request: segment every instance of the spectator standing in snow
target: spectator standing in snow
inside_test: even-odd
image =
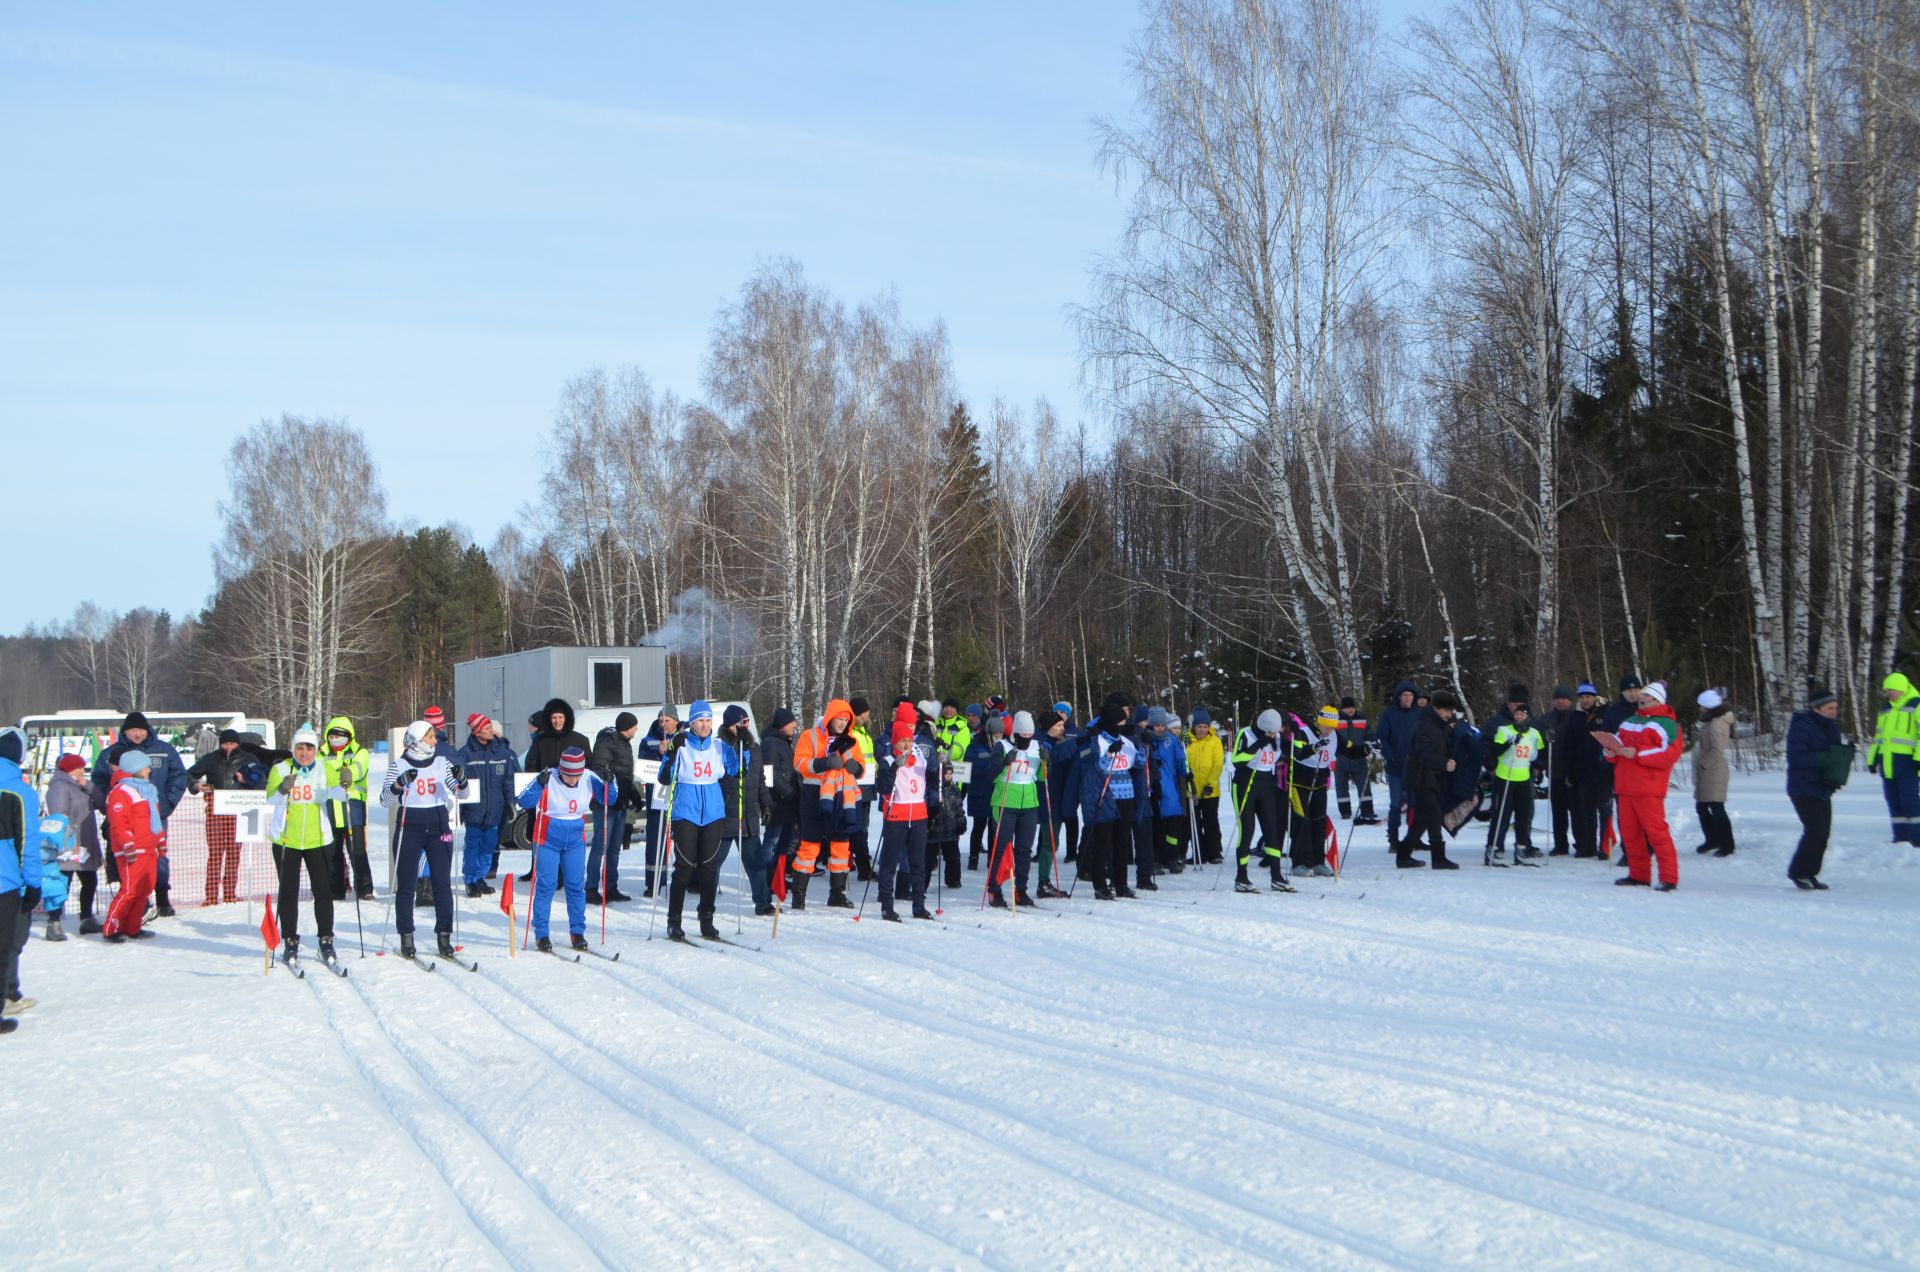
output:
[[[998,717],[992,717],[978,729],[970,730],[971,739],[965,757],[969,770],[967,788],[967,811],[971,826],[967,870],[978,870],[981,856],[993,839],[995,806],[992,778],[997,769],[994,759],[1001,737]],[[968,708],[971,717],[982,710],[977,705]]]
[[[630,896],[618,890],[620,856],[632,832],[625,811],[644,808],[644,799],[635,779],[636,752],[633,741],[640,729],[637,715],[621,710],[612,725],[602,728],[595,738],[589,760],[589,768],[607,788],[611,802],[604,815],[596,805],[585,867],[586,903],[592,905],[630,901]]]
[[[772,879],[783,874],[797,844],[799,812],[799,779],[794,770],[793,739],[800,726],[792,710],[783,706],[776,709],[762,740],[764,750],[763,763],[769,772],[766,793],[765,831],[761,855],[766,867],[755,877],[752,862],[748,862],[756,914],[773,914]]]
[[[1571,829],[1575,803],[1574,789],[1568,774],[1569,766],[1561,744],[1564,729],[1575,712],[1572,689],[1562,683],[1553,686],[1551,708],[1536,719],[1535,725],[1542,737],[1544,755],[1536,766],[1536,775],[1543,776],[1551,811],[1554,845],[1550,855],[1565,856],[1571,852]]]
[[[375,892],[366,845],[367,791],[372,754],[358,743],[354,725],[347,716],[335,716],[328,720],[322,753],[329,785],[341,789],[342,797],[328,805],[329,822],[333,830],[332,868],[335,897],[343,901],[350,882],[359,900],[371,900]]]
[[[1399,844],[1404,836],[1411,833],[1405,816],[1412,805],[1412,796],[1405,786],[1405,774],[1411,771],[1410,745],[1417,717],[1418,688],[1411,680],[1403,680],[1395,688],[1390,703],[1379,719],[1377,734],[1388,791],[1386,817],[1389,845],[1399,859]]]
[[[1615,768],[1615,795],[1622,843],[1628,864],[1628,876],[1616,881],[1617,886],[1653,886],[1650,861],[1657,861],[1660,877],[1658,891],[1674,891],[1678,882],[1677,856],[1664,810],[1670,774],[1684,747],[1678,721],[1666,701],[1666,685],[1659,683],[1636,690],[1637,709],[1619,728],[1617,748],[1609,747],[1609,759]]]
[[[743,872],[750,873],[758,862],[763,880],[767,870],[761,856],[762,820],[766,799],[760,746],[752,734],[746,708],[736,704],[725,707],[716,739],[719,745],[732,750],[735,757],[735,773],[721,778],[721,790],[725,812],[720,860],[722,870],[729,847],[737,843],[741,854]]]
[[[74,831],[76,843],[84,855],[71,872],[80,880],[80,895],[77,907],[80,919],[78,930],[81,935],[97,934],[102,930],[93,908],[103,856],[96,818],[89,796],[84,759],[75,753],[60,756],[45,793],[46,812],[66,818]],[[57,926],[58,916],[50,916],[51,923]]]
[[[1064,810],[1067,802],[1062,793],[1078,748],[1077,742],[1067,737],[1067,721],[1055,710],[1042,714],[1036,722],[1043,755],[1043,768],[1040,792],[1042,807],[1042,831],[1046,841],[1036,848],[1039,880],[1035,895],[1039,899],[1062,897],[1065,893],[1058,889],[1054,874],[1059,865],[1058,855],[1064,826],[1071,824]]]
[[[1369,735],[1366,720],[1360,716],[1356,699],[1349,696],[1341,699],[1338,713],[1340,720],[1336,753],[1335,774],[1339,816],[1357,826],[1379,824],[1380,819],[1375,815],[1371,790]],[[1358,813],[1353,809],[1356,796],[1358,801]]]
[[[1893,842],[1920,846],[1920,693],[1905,674],[1893,672],[1881,684],[1888,703],[1878,714],[1875,740],[1868,751],[1868,767],[1881,775],[1883,794],[1889,811]]]
[[[112,789],[107,798],[106,818],[110,848],[117,859],[121,886],[103,929],[106,941],[114,942],[153,935],[141,926],[148,900],[152,896],[166,849],[166,827],[160,791],[151,778],[154,762],[152,755],[133,746],[124,751],[115,765]]]
[[[1164,873],[1178,874],[1183,872],[1190,831],[1186,801],[1192,797],[1192,782],[1186,759],[1186,752],[1177,734],[1177,717],[1161,707],[1150,708],[1146,738],[1152,782],[1153,806],[1150,810],[1153,837],[1151,854],[1155,865]]]
[[[1200,860],[1208,865],[1222,861],[1223,844],[1219,815],[1219,803],[1225,756],[1222,740],[1213,727],[1211,714],[1204,708],[1196,708],[1192,714],[1192,727],[1185,748],[1187,765],[1192,777],[1195,817],[1199,838]]]
[[[1734,720],[1733,709],[1720,689],[1710,688],[1697,696],[1697,704],[1702,710],[1695,729],[1694,772],[1694,796],[1696,813],[1704,839],[1695,851],[1701,854],[1711,852],[1720,857],[1732,856],[1736,849],[1734,831],[1726,807],[1730,777],[1730,765]]]
[[[1605,752],[1595,735],[1601,730],[1600,719],[1605,705],[1592,682],[1579,683],[1575,708],[1562,726],[1557,746],[1573,798],[1572,825],[1575,858],[1600,859],[1601,831],[1612,774]]]
[[[859,789],[860,797],[851,828],[851,845],[854,859],[856,879],[863,882],[870,881],[873,875],[869,828],[872,797],[872,786],[862,785]],[[871,758],[876,755],[870,730],[871,718],[871,704],[863,697],[855,696],[848,699],[855,716],[849,732],[861,748],[862,754]]]
[[[876,865],[879,876],[882,919],[891,922],[901,922],[894,903],[903,889],[911,902],[914,918],[933,919],[924,901],[929,874],[926,865],[926,834],[938,797],[937,773],[942,766],[938,743],[929,732],[922,736],[913,717],[919,713],[910,706],[897,712],[890,730],[888,750],[877,765],[875,790],[884,807],[881,849]]]
[[[41,805],[37,793],[24,779],[22,768],[27,750],[25,733],[10,727],[0,731],[0,984],[9,1000],[5,1014],[0,1016],[0,1033],[9,1032],[18,1025],[11,1017],[30,1003],[17,989],[21,939],[42,896],[43,865],[40,844]]]
[[[1417,709],[1405,746],[1406,757],[1401,786],[1413,806],[1413,819],[1406,836],[1395,842],[1396,868],[1417,868],[1426,864],[1412,856],[1421,834],[1426,836],[1434,869],[1457,869],[1457,864],[1447,859],[1444,840],[1442,800],[1447,778],[1457,768],[1457,761],[1449,756],[1450,723],[1459,703],[1450,693],[1443,691],[1435,695],[1428,706]],[[1398,818],[1390,813],[1389,825]]]
[[[189,788],[200,792],[205,805],[207,852],[203,904],[207,906],[236,900],[240,851],[236,839],[236,820],[233,815],[213,812],[215,790],[244,789],[243,775],[249,765],[258,763],[253,756],[241,749],[239,732],[228,728],[219,732],[213,749],[199,756],[186,773]]]
[[[1819,880],[1831,830],[1833,793],[1840,787],[1834,776],[1836,754],[1842,764],[1850,766],[1852,750],[1845,742],[1837,722],[1840,701],[1831,691],[1817,685],[1811,688],[1807,707],[1793,716],[1788,729],[1786,789],[1803,831],[1786,874],[1801,891],[1827,890],[1828,885]]]
[[[104,812],[112,787],[120,780],[115,770],[120,761],[130,750],[138,750],[149,756],[151,783],[156,793],[156,807],[164,825],[188,790],[185,767],[176,749],[153,733],[146,716],[138,710],[128,713],[123,721],[118,739],[97,758],[92,773],[92,792],[96,810]],[[151,888],[159,917],[170,917],[176,912],[170,903],[170,872],[165,852],[157,856],[157,876]],[[109,863],[110,878],[117,873],[119,857],[118,852]]]
[[[470,898],[494,893],[494,889],[485,881],[493,875],[500,837],[511,818],[515,799],[514,776],[519,770],[517,758],[490,718],[476,712],[466,717],[470,735],[455,756],[462,776],[477,793],[477,801],[464,807],[461,818],[463,825],[462,878]],[[372,894],[370,884],[362,896]]]
[[[853,713],[846,699],[830,700],[820,723],[800,736],[795,749],[795,767],[801,781],[799,844],[793,861],[792,902],[794,910],[804,910],[808,883],[817,870],[822,846],[826,846],[830,891],[826,905],[831,908],[855,908],[845,892],[851,866],[851,843],[848,823],[859,801],[858,780],[869,760],[849,731]]]
[[[666,777],[656,770],[656,783],[641,787],[646,806],[644,837],[645,863],[643,895],[652,898],[658,885],[665,840],[670,831],[664,821],[666,808],[654,806],[663,798],[660,794],[668,784]],[[661,710],[637,747],[637,759],[652,761],[658,764],[663,760],[664,750],[680,731],[679,722],[671,707]]]

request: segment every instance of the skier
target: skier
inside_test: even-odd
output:
[[[1411,810],[1412,798],[1405,786],[1405,775],[1410,769],[1410,748],[1416,717],[1418,690],[1412,680],[1403,680],[1396,686],[1389,704],[1379,719],[1377,738],[1384,765],[1388,796],[1385,815],[1390,849],[1399,857],[1399,842],[1409,831],[1407,814]]]
[[[1127,885],[1127,863],[1136,811],[1135,782],[1139,766],[1137,746],[1125,736],[1126,709],[1117,695],[1110,695],[1101,707],[1098,726],[1089,732],[1073,764],[1073,785],[1084,831],[1079,864],[1083,875],[1093,881],[1097,901],[1137,896]]]
[[[401,752],[391,758],[381,782],[381,806],[398,809],[396,871],[389,893],[396,910],[394,925],[400,936],[401,957],[415,958],[414,919],[423,856],[428,868],[438,952],[443,957],[453,957],[451,866],[452,842],[450,808],[464,784],[457,764],[436,753],[435,729],[423,719],[406,726]]]
[[[156,793],[156,806],[163,824],[170,819],[187,790],[186,770],[176,749],[153,733],[146,716],[136,709],[124,718],[118,737],[96,760],[92,772],[92,791],[95,809],[104,813],[113,784],[120,781],[116,768],[123,756],[132,750],[139,750],[150,756],[152,784]],[[170,902],[170,868],[163,851],[158,857],[156,878],[152,886],[158,917],[171,917],[176,913]],[[117,857],[109,862],[110,879],[117,871]]]
[[[1426,864],[1413,857],[1420,836],[1425,835],[1434,869],[1458,869],[1458,864],[1447,859],[1443,834],[1442,798],[1446,780],[1457,768],[1457,760],[1449,755],[1450,723],[1459,703],[1450,692],[1441,691],[1424,707],[1418,708],[1405,744],[1406,754],[1401,787],[1413,804],[1413,818],[1405,836],[1394,842],[1396,868],[1418,868]],[[1390,827],[1398,816],[1389,813]]]
[[[685,941],[681,922],[688,886],[698,884],[698,918],[702,937],[711,941],[721,936],[713,922],[727,816],[721,780],[738,774],[739,758],[733,749],[714,740],[714,714],[706,700],[697,700],[690,707],[688,730],[675,736],[663,753],[663,764],[672,794],[669,811],[674,857],[669,889],[668,934],[672,940]],[[836,840],[833,846],[841,864],[835,877],[844,892],[847,844]],[[857,784],[843,804],[843,819],[857,805]],[[857,746],[848,737],[850,755],[858,755]]]
[[[1293,729],[1288,736],[1287,767],[1289,834],[1288,852],[1294,871],[1328,878],[1334,873],[1326,861],[1326,831],[1328,820],[1328,796],[1335,764],[1341,718],[1337,709],[1329,704],[1320,710],[1309,730],[1304,726]]]
[[[1379,824],[1380,819],[1374,813],[1371,789],[1369,737],[1366,719],[1360,716],[1356,700],[1350,696],[1341,698],[1338,713],[1340,721],[1338,726],[1335,771],[1339,817],[1357,826]],[[1353,811],[1353,795],[1358,797],[1358,815]]]
[[[81,858],[70,867],[81,883],[78,906],[80,935],[98,934],[102,928],[92,909],[103,855],[95,814],[90,801],[84,761],[80,755],[70,753],[60,756],[45,793],[46,812],[65,817],[74,831]],[[64,939],[53,934],[60,929],[59,916],[50,915],[49,939]]]
[[[12,991],[8,997],[28,1002],[17,994],[18,966],[22,935],[42,897],[42,857],[40,847],[41,804],[37,793],[24,779],[22,768],[27,752],[26,735],[17,728],[0,729],[0,986]],[[0,1016],[0,1033],[12,1032],[18,1025],[11,1012]]]
[[[858,802],[858,780],[868,761],[849,732],[853,712],[845,699],[830,700],[820,724],[801,735],[795,749],[795,766],[804,787],[800,800],[800,841],[793,865],[796,876],[792,885],[793,909],[804,910],[808,881],[817,870],[823,840],[827,845],[830,892],[827,904],[830,908],[854,908],[845,893],[851,857],[848,821]]]
[[[766,866],[755,875],[753,861],[748,862],[749,881],[752,885],[756,914],[767,915],[774,913],[772,882],[777,877],[784,883],[786,863],[790,861],[797,843],[800,785],[793,763],[793,739],[798,730],[798,722],[791,710],[784,706],[776,709],[762,740],[764,751],[763,764],[770,774],[770,785],[766,792],[765,834],[760,855]]]
[[[1571,829],[1575,803],[1574,788],[1569,775],[1570,767],[1562,743],[1565,728],[1575,711],[1572,689],[1562,683],[1553,686],[1551,708],[1534,721],[1542,737],[1544,754],[1536,763],[1536,781],[1544,777],[1546,794],[1550,804],[1554,843],[1550,856],[1567,856],[1571,851]]]
[[[612,725],[602,728],[595,738],[589,760],[589,768],[610,791],[612,802],[604,819],[596,807],[586,862],[586,902],[593,905],[630,901],[632,897],[618,890],[620,857],[632,833],[626,811],[643,807],[643,797],[634,777],[636,755],[633,741],[638,732],[638,717],[632,712],[620,711]]]
[[[1187,766],[1192,778],[1195,818],[1199,839],[1200,861],[1208,865],[1222,861],[1222,838],[1219,817],[1220,782],[1224,769],[1225,752],[1221,738],[1213,727],[1211,714],[1204,708],[1196,708],[1192,713],[1192,728],[1185,747]]]
[[[1734,831],[1726,807],[1729,783],[1734,720],[1733,709],[1726,701],[1724,690],[1709,688],[1698,695],[1696,701],[1702,712],[1696,724],[1694,759],[1694,796],[1696,813],[1704,839],[1695,851],[1700,854],[1712,853],[1719,857],[1732,856],[1736,850]]]
[[[656,783],[642,787],[646,808],[644,837],[645,865],[643,895],[651,899],[655,894],[665,838],[669,831],[664,822],[666,811],[664,804],[667,781],[664,775],[657,775]],[[672,707],[663,707],[637,747],[637,758],[661,764],[666,746],[679,732],[679,721]]]
[[[1884,797],[1891,821],[1893,842],[1920,846],[1920,725],[1920,692],[1903,673],[1895,672],[1886,677],[1881,686],[1888,703],[1878,714],[1875,738],[1868,750],[1867,767],[1880,773]]]
[[[300,876],[303,864],[312,890],[315,925],[322,962],[337,967],[333,935],[333,903],[335,895],[331,871],[334,831],[327,809],[347,799],[347,791],[330,780],[335,766],[320,763],[319,736],[311,724],[304,724],[294,733],[291,757],[276,764],[268,774],[266,787],[275,809],[269,834],[278,880],[277,919],[282,937],[282,959],[290,965],[297,959],[299,946],[298,923]]]
[[[1065,782],[1070,775],[1077,742],[1067,738],[1067,722],[1057,711],[1047,711],[1036,720],[1037,735],[1042,752],[1042,770],[1039,792],[1041,803],[1041,827],[1045,842],[1036,845],[1038,883],[1034,895],[1041,900],[1062,897],[1066,894],[1057,887],[1054,872],[1058,867],[1063,828],[1068,822],[1065,811],[1066,799],[1063,793]]]
[[[1040,818],[1040,783],[1046,751],[1035,736],[1035,722],[1031,714],[1022,710],[1013,716],[1014,737],[997,741],[995,754],[987,761],[992,774],[992,800],[997,812],[992,850],[989,855],[987,886],[989,903],[996,908],[1008,907],[1001,880],[1009,853],[1012,857],[1012,877],[1015,885],[1014,904],[1022,907],[1034,904],[1025,887]]]
[[[1543,854],[1531,843],[1534,802],[1533,770],[1543,745],[1540,731],[1531,724],[1530,704],[1523,700],[1509,700],[1508,717],[1493,729],[1491,752],[1494,758],[1493,815],[1489,823],[1486,857],[1487,865],[1505,864],[1505,836],[1510,822],[1514,830],[1515,860],[1538,858]]]
[[[1837,722],[1839,699],[1823,686],[1811,686],[1807,708],[1791,717],[1786,743],[1787,768],[1786,789],[1803,830],[1787,872],[1790,881],[1803,891],[1827,890],[1829,886],[1819,880],[1832,824],[1832,794],[1838,790],[1851,761],[1853,748],[1845,742]]]
[[[938,771],[942,767],[938,742],[918,737],[914,719],[896,710],[888,751],[876,768],[876,794],[884,807],[881,848],[877,864],[882,918],[886,921],[901,922],[894,903],[903,888],[911,901],[914,918],[933,919],[925,903],[928,875],[926,851],[928,825],[939,803]]]
[[[1150,710],[1147,742],[1152,798],[1150,813],[1153,864],[1162,871],[1178,875],[1183,871],[1190,831],[1186,800],[1191,798],[1193,785],[1184,747],[1176,731],[1175,717],[1163,708],[1155,707]],[[1150,875],[1144,879],[1147,890],[1157,890]]]
[[[996,831],[993,823],[997,806],[991,782],[997,769],[995,758],[1003,739],[998,716],[987,719],[981,728],[973,731],[965,757],[969,772],[966,788],[967,813],[971,824],[967,870],[978,870],[981,855],[995,839]],[[970,707],[969,712],[979,712],[979,707]]]
[[[141,926],[146,906],[155,889],[160,865],[166,853],[166,826],[161,793],[150,777],[155,761],[146,751],[130,746],[118,759],[106,809],[109,845],[118,862],[121,886],[102,931],[107,941],[116,943],[131,938],[148,938],[153,934]]]
[[[1678,721],[1667,703],[1666,685],[1659,683],[1637,690],[1637,710],[1618,730],[1616,744],[1608,747],[1608,759],[1615,767],[1615,789],[1621,838],[1628,865],[1628,875],[1616,881],[1616,886],[1648,886],[1653,884],[1649,853],[1657,860],[1660,876],[1657,891],[1675,891],[1678,883],[1678,862],[1664,811],[1670,773],[1683,748]]]
[[[517,806],[535,811],[532,835],[534,845],[533,896],[529,914],[538,952],[551,953],[550,916],[553,893],[564,886],[571,948],[579,951],[589,948],[585,934],[586,880],[586,841],[596,823],[603,832],[610,818],[594,822],[594,811],[611,809],[614,797],[609,786],[596,774],[589,772],[585,750],[573,746],[562,753],[553,768],[543,771],[518,795]]]
[[[1283,719],[1277,709],[1262,709],[1254,724],[1239,730],[1233,755],[1235,796],[1237,813],[1236,892],[1253,893],[1258,891],[1249,874],[1256,823],[1269,864],[1271,889],[1287,890],[1280,863],[1285,839],[1282,745]]]
[[[367,825],[367,790],[372,754],[358,742],[354,725],[348,717],[339,715],[328,719],[321,756],[327,786],[340,789],[342,795],[327,805],[327,817],[332,836],[330,870],[335,900],[344,900],[351,870],[351,882],[358,899],[369,900],[375,895],[366,843]]]

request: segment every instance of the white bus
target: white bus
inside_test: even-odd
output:
[[[90,759],[114,742],[127,712],[107,709],[77,709],[23,717],[18,724],[29,740],[26,768],[30,781],[44,780],[62,755],[74,752]],[[249,717],[241,712],[226,710],[144,712],[155,734],[181,750],[183,761],[191,767],[195,738],[204,726],[216,733],[227,728],[258,735],[268,748],[276,748],[276,727],[271,720]]]

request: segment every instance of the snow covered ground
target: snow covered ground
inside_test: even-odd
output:
[[[504,915],[466,901],[461,934],[482,970],[423,973],[375,950],[382,909],[368,907],[369,957],[359,960],[350,903],[341,930],[352,978],[263,976],[260,939],[239,906],[183,914],[142,945],[29,944],[22,978],[40,1003],[0,1045],[7,1173],[0,1209],[6,1265],[482,1266],[1291,1267],[1909,1267],[1920,1264],[1920,854],[1891,846],[1876,785],[1860,778],[1839,797],[1826,894],[1799,894],[1782,877],[1797,827],[1775,774],[1735,777],[1736,858],[1701,859],[1684,791],[1671,803],[1683,855],[1680,893],[1614,889],[1614,867],[1556,858],[1540,870],[1483,870],[1464,832],[1457,875],[1393,871],[1379,829],[1363,832],[1341,882],[1304,881],[1298,896],[1240,896],[1188,872],[1139,902],[1049,904],[1046,913],[981,913],[976,880],[946,898],[945,924],[888,925],[819,909],[744,926],[761,952],[648,945],[643,907],[615,907],[607,926],[620,963],[507,957]]]

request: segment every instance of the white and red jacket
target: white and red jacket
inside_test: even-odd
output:
[[[1642,705],[1620,728],[1617,735],[1623,746],[1634,750],[1634,756],[1610,752],[1607,757],[1615,766],[1615,792],[1617,796],[1665,798],[1668,790],[1670,773],[1683,751],[1682,735],[1676,716],[1666,704]]]

